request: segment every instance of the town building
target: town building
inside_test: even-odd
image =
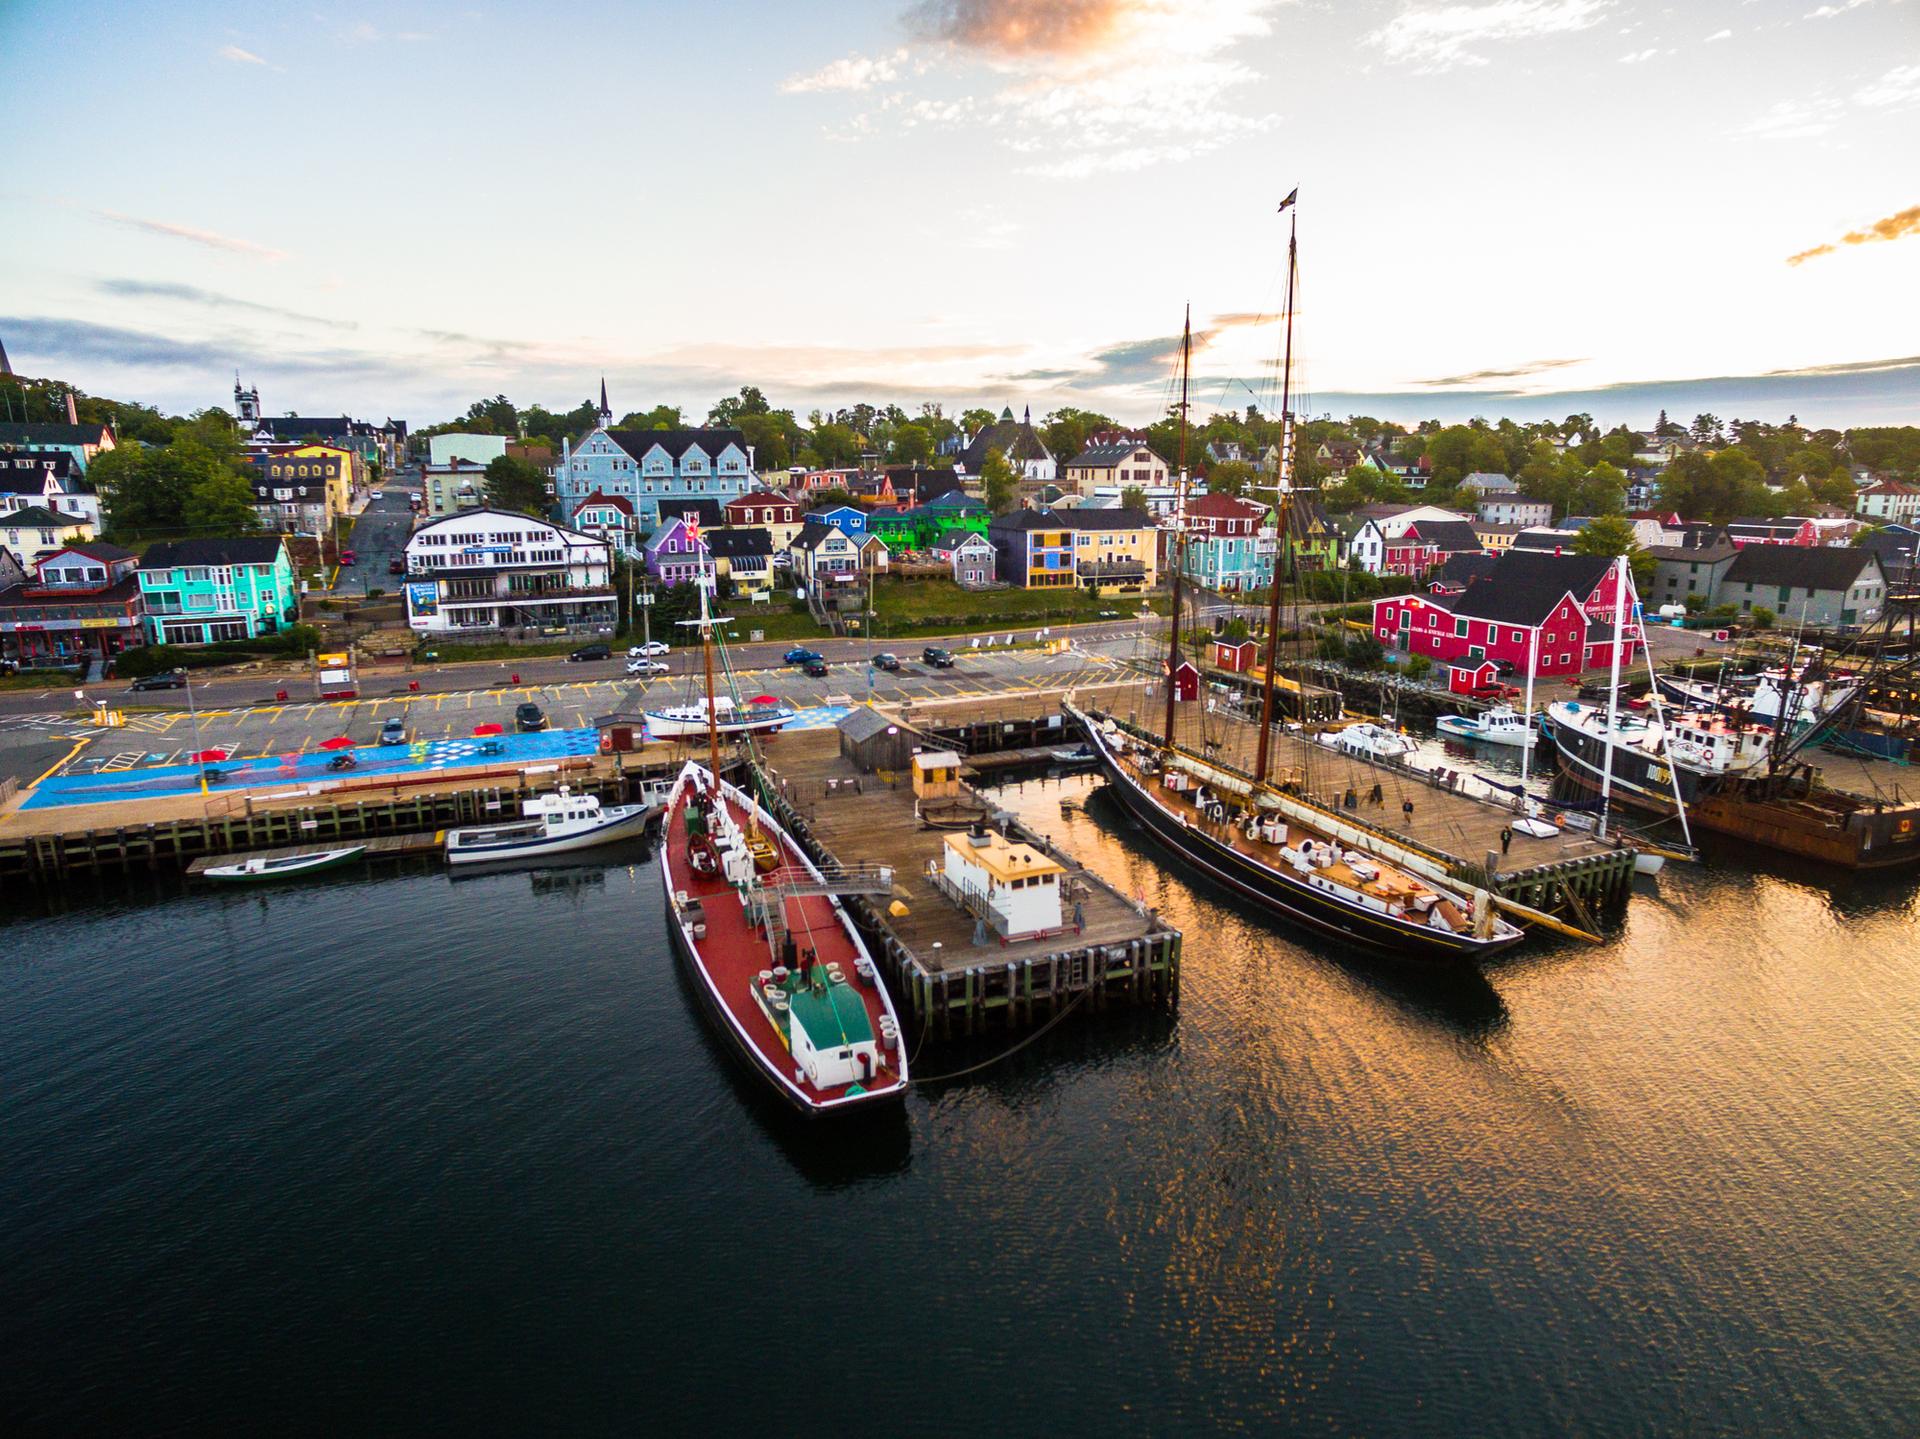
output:
[[[1578,538],[1578,530],[1541,526],[1526,527],[1516,533],[1509,548],[1516,551],[1537,551],[1549,553],[1571,553]]]
[[[1483,523],[1523,528],[1551,524],[1554,509],[1549,502],[1517,496],[1499,496],[1479,500],[1474,507],[1475,517]]]
[[[1673,604],[1685,605],[1692,598],[1696,609],[1709,608],[1714,602],[1712,597],[1727,569],[1741,550],[1730,544],[1723,542],[1710,546],[1663,545],[1648,547],[1645,552],[1654,562],[1654,576],[1645,602],[1654,609]]]
[[[1398,539],[1412,527],[1424,521],[1453,521],[1471,523],[1471,516],[1461,512],[1431,505],[1416,505],[1379,503],[1360,506],[1351,513],[1358,518],[1375,520],[1379,525],[1382,535],[1388,539]]]
[[[1339,565],[1340,539],[1339,530],[1316,499],[1303,492],[1296,491],[1290,497],[1287,507],[1287,532],[1285,543],[1290,569],[1294,573],[1335,569]],[[1267,521],[1269,528],[1275,523],[1276,518],[1270,509]]]
[[[1481,546],[1474,526],[1466,520],[1449,520],[1427,519],[1418,522],[1407,531],[1402,539],[1422,541],[1433,547],[1442,562],[1451,555],[1480,552]]]
[[[485,484],[484,467],[469,461],[456,459],[446,466],[425,465],[422,470],[423,490],[423,512],[429,518],[444,518],[460,512],[481,507],[485,504]]]
[[[450,467],[456,460],[483,468],[492,461],[507,455],[509,442],[506,436],[459,432],[449,432],[428,437],[428,463],[434,467]]]
[[[1495,553],[1499,553],[1511,548],[1516,537],[1523,527],[1516,524],[1492,523],[1478,519],[1474,524],[1475,535],[1483,550]]]
[[[775,551],[785,551],[798,535],[803,522],[803,512],[800,504],[783,494],[770,490],[753,490],[724,501],[722,508],[725,527],[755,527],[767,531]]]
[[[1081,507],[1070,511],[1021,510],[990,520],[987,534],[996,551],[998,574],[1011,585],[1028,589],[1081,587],[1101,594],[1142,592],[1154,583],[1157,572],[1157,529],[1144,510]]]
[[[1418,593],[1384,597],[1373,602],[1373,632],[1383,647],[1396,654],[1422,654],[1442,664],[1474,670],[1487,663],[1509,664],[1523,676],[1532,661],[1536,676],[1570,676],[1592,667],[1611,665],[1616,633],[1615,561],[1610,557],[1541,554],[1516,550],[1499,557],[1490,573],[1472,579],[1459,594]],[[1623,666],[1645,646],[1628,584]]]
[[[795,576],[812,590],[860,572],[860,542],[835,526],[808,524],[789,546]]]
[[[607,542],[616,554],[625,554],[637,549],[637,530],[632,502],[621,496],[608,496],[596,491],[578,503],[571,516],[572,527]]]
[[[554,479],[557,498],[567,509],[594,492],[626,498],[633,504],[638,527],[647,533],[657,526],[663,509],[672,513],[675,501],[705,498],[721,503],[759,488],[752,467],[752,451],[741,430],[729,428],[692,428],[672,430],[612,430],[603,400],[602,423],[574,447],[565,445]]]
[[[66,453],[75,460],[82,476],[95,455],[116,448],[115,437],[110,425],[72,421],[63,423],[0,421],[0,451],[58,451]]]
[[[863,536],[868,533],[870,513],[866,508],[849,504],[843,504],[810,511],[803,516],[804,524],[838,528],[850,536]]]
[[[1737,547],[1744,548],[1751,545],[1804,547],[1816,546],[1819,541],[1818,528],[1810,518],[1798,517],[1777,518],[1746,518],[1729,521],[1724,528],[1726,539]]]
[[[1183,498],[1189,502],[1210,493],[1203,482],[1190,481],[1183,492],[1178,482],[1142,487],[1124,487],[1107,484],[1096,485],[1090,494],[1082,499],[1080,508],[1118,508],[1123,505],[1126,488],[1142,488],[1143,507],[1147,513],[1157,519],[1167,519],[1179,512]]]
[[[96,659],[104,660],[145,643],[144,608],[136,570],[138,559],[131,551],[99,541],[64,547],[43,556],[28,577],[8,557],[0,597],[0,655],[14,665],[28,668],[71,664]]]
[[[1233,497],[1210,495],[1190,502],[1187,508],[1187,534],[1181,571],[1184,578],[1203,587],[1227,593],[1265,591],[1271,584],[1276,546],[1269,512],[1265,507]]]
[[[85,517],[98,531],[102,522],[101,506],[93,486],[84,479],[80,462],[65,449],[0,452],[0,513],[39,506],[53,513]]]
[[[97,532],[94,522],[82,515],[53,512],[42,505],[35,504],[0,513],[0,541],[30,568],[57,549],[94,540]]]
[[[1378,519],[1361,519],[1346,541],[1346,555],[1350,564],[1366,573],[1374,575],[1395,575],[1419,578],[1440,562],[1442,556],[1437,546],[1420,538],[1416,526],[1408,525],[1397,535],[1389,537]]]
[[[665,585],[692,583],[708,571],[711,553],[706,538],[697,523],[674,513],[663,518],[644,543],[643,552],[647,572],[656,581]]]
[[[293,565],[281,537],[275,535],[159,542],[148,547],[136,572],[150,636],[156,644],[196,644],[255,638],[299,621],[299,601]]]
[[[997,550],[982,531],[953,527],[944,531],[933,540],[930,547],[935,558],[949,567],[952,579],[964,588],[985,588],[997,585]]]
[[[1863,518],[1879,522],[1913,523],[1920,520],[1920,489],[1890,480],[1885,480],[1856,491],[1854,512]]]
[[[1100,443],[1090,443],[1066,464],[1064,487],[1084,498],[1091,498],[1098,487],[1109,487],[1120,493],[1131,486],[1146,489],[1167,487],[1172,483],[1168,464],[1144,443],[1127,439],[1119,439]]]
[[[1017,422],[1008,406],[996,422],[983,426],[968,442],[956,458],[956,474],[979,477],[990,451],[999,450],[1018,476],[1022,498],[1029,498],[1041,485],[1056,481],[1058,468],[1055,458],[1032,425],[1030,407]]]
[[[1063,927],[1062,889],[1066,870],[1047,855],[1022,842],[1013,841],[994,830],[982,828],[981,832],[945,835],[941,888],[968,897],[983,923],[1003,942],[1056,932]]]
[[[422,523],[406,544],[408,621],[412,630],[434,634],[494,632],[611,634],[616,618],[616,602],[611,580],[612,546],[598,537],[527,515],[483,507]]]
[[[773,543],[768,531],[762,528],[720,528],[701,531],[701,538],[711,556],[718,577],[730,580],[739,591],[749,594],[769,590],[773,583]]]
[[[1479,498],[1519,496],[1519,483],[1511,477],[1495,472],[1476,471],[1467,474],[1459,483],[1459,488],[1471,488]]]
[[[1879,617],[1886,593],[1885,579],[1874,551],[1864,549],[1787,545],[1754,544],[1740,548],[1718,583],[1713,595],[1715,607],[1734,605],[1744,617],[1759,607],[1772,610],[1781,622],[1796,626],[1866,625]]]
[[[350,513],[356,473],[364,473],[357,453],[330,444],[257,447],[245,452],[255,512],[264,530],[320,536],[330,533],[333,521]]]

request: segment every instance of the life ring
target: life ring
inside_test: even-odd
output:
[[[1570,822],[1569,816],[1563,812],[1555,815],[1554,822],[1558,825],[1563,827],[1568,825]]]

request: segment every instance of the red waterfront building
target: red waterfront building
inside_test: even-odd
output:
[[[1390,596],[1374,601],[1373,633],[1386,650],[1423,655],[1446,665],[1477,672],[1487,663],[1523,676],[1533,656],[1536,676],[1569,676],[1593,667],[1610,665],[1615,641],[1614,560],[1604,556],[1561,555],[1515,550],[1501,555],[1489,573],[1473,578],[1460,593],[1431,593]],[[1625,665],[1643,649],[1635,597],[1628,583]]]

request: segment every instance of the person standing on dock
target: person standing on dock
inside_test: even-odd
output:
[[[1411,798],[1404,798],[1402,803],[1403,820],[1410,829],[1414,810],[1414,804]]]
[[[1503,826],[1500,833],[1501,852],[1503,856],[1507,855],[1514,835],[1514,831],[1511,826]]]

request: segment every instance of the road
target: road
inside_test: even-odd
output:
[[[405,545],[413,524],[409,498],[416,491],[402,474],[374,492],[367,506],[356,518],[346,547],[355,554],[356,564],[339,568],[333,588],[335,594],[361,596],[371,587],[396,592],[402,577],[391,572],[390,563],[396,559],[404,562]]]

